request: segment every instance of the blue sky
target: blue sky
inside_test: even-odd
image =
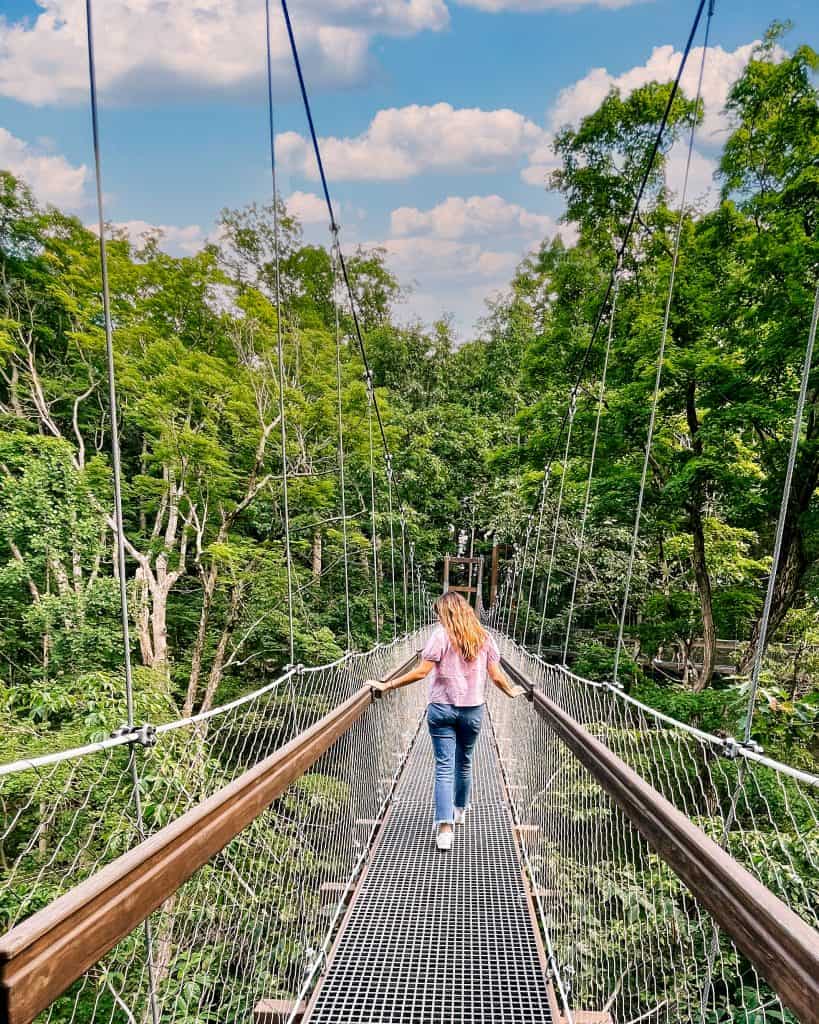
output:
[[[545,0],[290,0],[293,18],[346,244],[381,244],[404,285],[413,286],[402,315],[427,320],[452,312],[461,338],[470,336],[487,298],[505,286],[516,264],[540,239],[559,230],[560,201],[542,184],[551,166],[550,138],[554,129],[591,111],[613,83],[626,91],[647,80],[672,77],[696,5],[678,0],[579,0],[572,6]],[[211,233],[220,208],[269,199],[264,70],[263,2],[247,0],[96,0],[95,21],[102,109],[101,123],[107,217],[137,233],[146,225],[163,225],[170,252],[189,252]],[[4,0],[0,29],[0,164],[29,179],[40,197],[94,220],[82,0]],[[796,23],[786,45],[804,41],[819,47],[819,6],[812,0],[717,2],[705,80],[706,122],[698,143],[691,194],[707,203],[710,179],[726,126],[721,110],[727,90],[773,16]],[[273,0],[274,74],[282,192],[303,220],[306,238],[323,242],[326,229],[280,11]],[[674,154],[669,173],[672,187],[678,182],[680,158]]]

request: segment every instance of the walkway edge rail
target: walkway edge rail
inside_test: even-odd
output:
[[[365,685],[313,725],[213,795],[2,936],[0,940],[0,1023],[5,1024],[29,1024],[76,980],[137,927],[198,870],[256,818],[348,730],[380,694]],[[393,672],[391,677],[404,672],[417,661],[417,654]]]
[[[805,1021],[815,1021],[819,998],[819,934],[622,760],[533,685],[528,678],[504,659],[504,669],[529,689],[533,707],[596,780],[648,842],[704,906],[718,924],[776,992],[781,1001]]]

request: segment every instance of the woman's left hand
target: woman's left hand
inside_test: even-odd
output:
[[[390,683],[375,679],[369,679],[364,683],[379,695],[382,695],[390,691],[392,688]]]

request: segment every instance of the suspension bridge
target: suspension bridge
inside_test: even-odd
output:
[[[450,855],[440,855],[431,839],[431,758],[421,684],[382,694],[372,681],[389,679],[416,663],[431,624],[431,605],[408,530],[408,511],[381,416],[287,4],[282,7],[330,221],[336,307],[347,301],[367,383],[371,468],[380,439],[388,484],[389,562],[386,573],[378,558],[375,482],[371,471],[373,585],[378,629],[378,579],[390,581],[393,639],[321,666],[290,665],[266,686],[218,707],[158,724],[136,722],[131,674],[126,554],[116,417],[111,416],[115,499],[111,526],[117,538],[129,721],[108,739],[0,766],[2,880],[0,902],[9,929],[0,939],[0,1019],[7,1024],[50,1022],[405,1024],[484,1022],[603,1024],[819,1021],[819,776],[770,759],[751,739],[751,712],[743,737],[717,736],[660,713],[626,693],[618,677],[674,284],[673,271],[659,344],[656,383],[611,680],[591,682],[567,668],[622,262],[679,82],[706,7],[701,1],[620,248],[540,489],[502,585],[484,609],[481,560],[468,558],[466,593],[499,643],[506,673],[526,690],[524,700],[492,693],[478,750],[474,802]],[[543,636],[563,494],[562,473],[551,527],[545,510],[562,442],[568,459],[576,401],[589,355],[607,326],[607,339],[565,637],[553,665],[544,660]],[[91,7],[85,0],[111,408],[116,405]],[[782,504],[786,508],[819,312],[817,292]],[[266,3],[269,132],[274,211],[277,195],[270,56],[270,9]],[[337,361],[339,459],[345,563],[347,548],[340,369]],[[550,548],[542,616],[531,616],[542,553]],[[287,452],[280,316],[278,348],[281,451]],[[286,457],[281,488],[288,574],[291,563]],[[748,706],[752,713],[768,621],[764,615]],[[685,207],[685,188],[673,249],[676,269]],[[292,579],[288,575],[291,662],[293,658]],[[707,9],[701,85],[713,7]],[[775,549],[765,615],[779,561]],[[348,648],[350,598],[345,571]]]

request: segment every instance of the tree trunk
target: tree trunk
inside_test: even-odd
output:
[[[793,486],[787,509],[777,574],[770,615],[767,641],[781,625],[800,592],[803,580],[812,563],[806,550],[804,529],[801,521],[808,511],[819,481],[819,451],[817,447],[817,422],[815,412],[816,395],[811,400],[811,411],[804,445],[810,451],[802,460],[798,460],[795,468]],[[747,673],[752,666],[760,640],[761,612],[752,629],[748,647],[740,662],[739,673]]]
[[[154,655],[151,637],[149,607],[149,594],[145,571],[142,566],[138,566],[135,573],[137,601],[136,616],[136,627],[142,663],[147,667],[151,667],[154,662]]]
[[[702,621],[703,659],[701,668],[695,680],[693,690],[700,693],[712,683],[716,654],[716,629],[714,620],[711,582],[706,559],[705,542],[701,507],[697,504],[690,507],[690,522],[693,540],[695,578],[700,600],[701,617]]]
[[[221,681],[227,645],[232,635],[239,616],[240,602],[243,588],[241,584],[237,584],[232,588],[229,608],[225,624],[216,649],[200,711],[205,712],[211,709],[216,692]]]
[[[689,653],[688,640],[681,640],[680,645],[680,656],[682,661],[681,672],[682,670],[681,683],[684,687],[688,685],[689,672],[691,661]]]
[[[313,535],[311,560],[312,572],[315,581],[319,581],[322,573],[322,535],[320,530],[316,530]]]
[[[151,615],[151,629],[154,651],[154,667],[167,667],[168,657],[167,610],[167,593],[164,588],[160,588],[153,595]]]
[[[183,717],[189,717],[193,712],[197,698],[205,645],[212,601],[218,575],[218,570],[214,562],[203,578],[203,598],[197,635],[192,654],[188,687],[183,709]]]
[[[772,602],[766,644],[783,623],[786,616],[800,592],[801,584],[810,563],[805,550],[803,530],[795,522],[789,525],[786,521],[786,526]],[[743,674],[749,672],[753,664],[760,638],[761,614],[752,628],[748,647],[740,661],[739,672]]]

